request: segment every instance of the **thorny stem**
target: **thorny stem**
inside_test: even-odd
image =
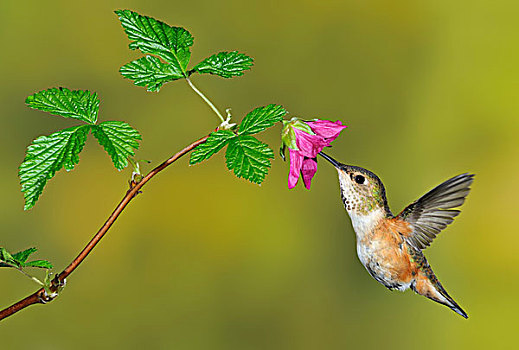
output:
[[[223,124],[224,122],[225,124],[225,120],[221,113],[219,111],[211,101],[199,90],[196,87],[191,81],[188,76],[187,78],[186,76],[186,80],[191,88],[202,98],[217,115]]]
[[[8,307],[0,312],[0,321],[33,304],[44,304],[54,299],[57,295],[61,287],[65,285],[65,280],[85,259],[107,232],[131,200],[139,193],[141,188],[152,178],[167,167],[186,154],[207,140],[208,136],[205,136],[189,145],[174,155],[152,170],[139,182],[134,184],[127,192],[113,212],[99,230],[74,260],[60,273],[52,280],[49,288],[50,294],[43,287],[32,294]]]

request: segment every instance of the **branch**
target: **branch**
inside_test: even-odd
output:
[[[191,151],[199,145],[205,142],[209,136],[205,136],[189,145],[174,155],[152,170],[139,182],[133,185],[120,202],[113,212],[99,230],[85,247],[73,261],[60,273],[52,280],[51,285],[49,289],[51,294],[47,293],[43,287],[32,294],[8,307],[0,312],[0,321],[8,317],[33,304],[44,304],[53,300],[58,294],[59,289],[65,284],[65,280],[85,259],[104,236],[131,200],[138,194],[140,189],[152,178],[167,167],[186,154]]]

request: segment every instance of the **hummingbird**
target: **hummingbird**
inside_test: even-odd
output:
[[[437,278],[422,251],[428,247],[436,236],[461,213],[456,208],[463,204],[473,182],[474,174],[465,173],[451,178],[437,186],[409,205],[396,216],[392,214],[388,205],[384,186],[379,177],[372,172],[361,167],[342,164],[321,151],[319,154],[337,169],[339,180],[341,197],[356,234],[357,244],[357,252],[359,259],[372,277],[389,289],[404,291],[409,288],[417,293],[446,306],[465,318],[469,318],[466,312],[451,298]]]

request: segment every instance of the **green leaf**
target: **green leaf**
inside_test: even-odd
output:
[[[210,158],[213,155],[222,149],[228,142],[228,141],[236,136],[232,131],[228,130],[219,130],[215,132],[212,132],[206,142],[199,145],[191,154],[190,161],[190,165],[196,164]]]
[[[274,157],[273,151],[265,144],[253,137],[248,135],[241,135],[235,138],[234,138],[229,141],[226,155],[226,163],[229,170],[233,170],[236,176],[244,178],[254,183],[260,184],[264,179],[271,165],[271,164],[269,159]]]
[[[158,92],[163,84],[167,82],[179,79],[184,77],[181,71],[177,70],[173,65],[163,63],[157,58],[153,56],[146,56],[125,65],[120,68],[120,73],[126,78],[133,80],[135,85],[147,87],[148,91]]]
[[[268,128],[273,126],[277,122],[281,122],[283,116],[288,113],[282,106],[278,105],[271,104],[266,106],[256,108],[252,111],[247,114],[240,125],[238,130],[240,134],[246,135],[249,134],[254,134],[263,131]]]
[[[13,253],[13,258],[19,262],[19,263],[23,264],[28,260],[29,256],[37,251],[37,248],[33,248],[35,247],[31,248],[18,252],[14,254]]]
[[[189,32],[183,28],[170,26],[162,22],[150,17],[139,15],[138,13],[128,10],[119,10],[115,12],[118,16],[125,31],[131,41],[129,45],[130,49],[140,49],[143,53],[147,53],[157,55],[175,67],[177,71],[182,72],[183,76],[187,78],[187,66],[189,62],[191,53],[189,48],[193,45],[193,38]]]
[[[68,171],[72,170],[79,161],[79,154],[83,148],[91,125],[82,125],[69,128],[56,132],[48,136],[41,136],[34,140],[32,144],[28,146],[25,158],[19,169],[19,176],[25,200],[25,210],[32,208],[40,196],[47,181],[53,177],[56,172],[63,168]]]
[[[43,260],[34,260],[36,261],[31,261],[25,264],[24,263],[24,267],[35,267],[39,268],[52,269],[53,267],[53,266],[49,261]]]
[[[64,117],[77,119],[90,124],[95,124],[97,121],[97,116],[99,108],[99,99],[96,93],[90,93],[89,91],[77,90],[72,91],[66,88],[53,88],[41,91],[27,97],[26,102],[29,107],[35,109],[47,112]]]
[[[18,262],[14,259],[14,258],[5,248],[1,247],[0,248],[0,267],[12,267],[12,265],[19,266]]]
[[[244,74],[244,71],[251,69],[253,62],[253,58],[250,57],[237,51],[233,51],[231,52],[222,52],[215,54],[204,60],[195,66],[192,71],[195,71],[199,73],[207,73],[217,75],[226,78],[230,78],[236,76],[240,76]]]
[[[142,139],[141,135],[127,123],[120,121],[107,121],[93,127],[92,131],[94,136],[96,137],[100,145],[102,145],[106,151],[111,157],[115,167],[119,170],[124,169],[128,164],[128,157],[134,156],[134,150],[138,149],[139,145],[138,141]]]
[[[37,260],[25,263],[30,255],[38,250],[35,248],[30,248],[11,255],[5,248],[0,247],[0,267],[15,267],[19,268],[28,267],[36,267],[43,268],[52,269],[53,267],[51,263],[45,260]]]

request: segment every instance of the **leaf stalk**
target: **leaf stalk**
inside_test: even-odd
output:
[[[221,121],[223,123],[227,122],[226,121],[220,112],[210,100],[193,84],[189,78],[190,77],[185,78],[189,85],[209,106],[217,115]]]

